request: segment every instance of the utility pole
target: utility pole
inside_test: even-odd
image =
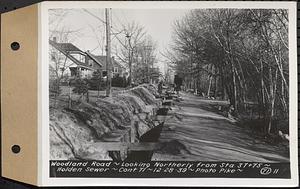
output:
[[[150,65],[151,61],[151,60],[149,60],[149,63],[147,59],[149,58],[150,59],[151,55],[152,46],[146,46],[148,45],[144,46],[144,51],[145,55],[144,53],[145,59],[145,63],[147,67],[147,77],[148,83],[152,84],[151,73]],[[149,50],[149,54],[148,53]],[[149,57],[147,56],[149,55]]]
[[[145,63],[147,67],[147,82],[150,83],[150,70],[147,59],[148,58],[147,55],[147,48],[148,47],[144,46],[145,59]]]
[[[131,41],[131,37],[128,32],[126,35],[126,38],[128,38],[128,56],[129,70],[129,85],[131,88],[132,84],[132,69],[131,54],[131,46],[130,41],[131,43],[130,39]]]
[[[109,8],[105,8],[106,27],[106,62],[107,78],[106,95],[107,97],[111,96],[111,35],[110,28],[111,30],[110,21]]]

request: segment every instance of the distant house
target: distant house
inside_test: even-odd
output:
[[[94,59],[87,55],[87,54],[71,43],[57,43],[55,37],[53,40],[49,40],[49,45],[50,43],[51,47],[50,51],[56,53],[50,53],[50,65],[54,68],[60,67],[59,68],[64,74],[64,76],[73,77],[79,76],[84,78],[88,78],[91,77],[93,72],[97,70],[101,70],[102,66],[100,62],[95,59]]]
[[[112,75],[114,76],[118,76],[117,75],[122,77],[123,75],[124,77],[125,71],[125,67],[118,62],[113,56],[112,59],[112,69],[111,67],[112,71]],[[90,53],[89,52],[88,50],[87,54],[90,54],[92,56],[103,65],[102,70],[106,70],[106,56],[102,56],[94,55]]]
[[[93,72],[99,70],[97,71],[102,71],[106,70],[106,56],[101,56],[95,55],[89,52],[90,51],[85,52],[81,50],[77,47],[71,43],[58,43],[54,37],[53,40],[48,40],[51,47],[50,51],[56,53],[50,53],[50,56],[56,55],[56,57],[50,57],[50,67],[53,67],[49,70],[54,70],[58,66],[61,70],[61,74],[63,71],[64,76],[71,77],[75,77],[79,76],[83,78],[88,78],[92,77]],[[122,76],[126,69],[112,57],[112,68],[113,76],[117,74]],[[59,57],[59,64],[57,60]]]

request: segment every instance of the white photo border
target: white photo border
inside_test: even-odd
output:
[[[38,128],[39,137],[38,152],[39,156],[38,163],[38,185],[43,186],[225,186],[270,187],[290,187],[298,185],[298,139],[297,135],[298,117],[298,106],[297,63],[297,39],[296,34],[297,6],[297,2],[275,2],[251,1],[247,2],[243,1],[101,1],[54,1],[50,2],[43,2],[39,4],[39,48],[38,67],[39,73],[38,94],[38,107],[39,111],[38,120],[39,125]],[[239,9],[243,8],[260,9],[269,9],[273,8],[288,9],[289,23],[289,94],[289,117],[290,139],[290,161],[291,179],[239,178],[50,178],[49,163],[50,159],[49,126],[49,82],[48,59],[49,42],[48,19],[48,10],[58,8],[108,8],[128,9],[190,9],[221,8],[234,8]]]

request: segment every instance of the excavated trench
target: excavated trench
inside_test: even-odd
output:
[[[129,152],[129,153],[125,161],[151,161],[152,155],[153,155],[153,151],[149,151],[144,150],[146,151],[133,151]],[[157,142],[161,132],[162,128],[164,124],[165,123],[162,123],[157,126],[144,134],[140,137],[140,142]]]
[[[160,136],[164,123],[165,122],[161,122],[161,123],[148,131],[138,138],[140,144],[141,143],[156,143],[158,140]],[[123,160],[128,162],[141,161],[151,161],[152,156],[154,151],[152,150],[141,150],[137,151],[129,151],[126,158]],[[117,151],[111,152],[113,151],[109,152],[109,156],[115,161],[122,161],[122,159],[119,151]],[[168,113],[169,108],[162,107],[158,109],[155,114],[157,116],[166,116]],[[161,105],[171,105],[168,103],[164,103]]]
[[[165,110],[159,109],[162,101],[156,98],[159,96],[155,87],[150,85],[144,85],[121,92],[112,98],[97,99],[96,101],[84,102],[79,103],[71,108],[56,108],[50,109],[50,160],[57,160],[82,159],[105,160],[147,161],[151,159],[153,152],[149,151],[128,151],[125,157],[119,150],[113,151],[108,147],[102,147],[100,143],[112,143],[113,145],[117,143],[130,143],[157,142],[164,123],[155,120],[157,115],[167,114]]]
[[[151,161],[153,154],[154,151],[152,150],[147,150],[143,151],[130,151],[125,161],[131,162],[136,161]],[[140,142],[158,142],[162,129],[164,125],[164,121],[157,126],[147,132],[140,137]],[[169,109],[169,108],[172,104],[170,100],[169,102],[163,102],[161,107],[156,111],[156,116],[167,116]],[[172,97],[167,95],[166,99],[171,100],[172,100]]]

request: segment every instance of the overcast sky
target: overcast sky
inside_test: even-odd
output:
[[[134,21],[145,27],[145,29],[157,44],[158,58],[160,61],[158,65],[163,72],[164,67],[162,62],[164,58],[159,54],[164,51],[172,41],[171,37],[172,35],[172,27],[175,20],[184,16],[189,10],[185,9],[116,9],[112,9],[112,24],[113,30],[122,30],[122,24],[130,23]],[[90,50],[92,53],[101,55],[103,53],[105,54],[104,48],[105,42],[105,25],[99,20],[82,10],[76,9],[69,9],[64,17],[50,26],[50,30],[59,29],[62,27],[72,30],[76,30],[77,35],[72,37],[71,42],[84,51]],[[103,9],[87,9],[91,12],[103,20],[105,20]],[[118,42],[114,36],[112,36],[112,42],[114,45]],[[119,38],[126,38],[123,33],[118,35]],[[95,35],[99,36],[96,39]]]

